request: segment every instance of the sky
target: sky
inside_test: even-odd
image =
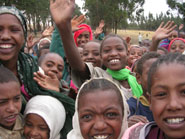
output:
[[[145,0],[145,3],[143,7],[144,9],[144,15],[147,16],[149,12],[155,14],[153,15],[160,14],[161,12],[165,13],[170,9],[167,4],[166,1],[167,0]],[[76,0],[76,4],[80,6],[81,7],[82,7],[84,0],[83,1],[81,0]],[[172,12],[174,13],[172,14],[177,15],[177,12],[175,11]],[[185,1],[185,0],[177,0],[180,1]]]

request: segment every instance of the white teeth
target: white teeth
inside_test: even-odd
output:
[[[0,49],[1,48],[7,49],[12,47],[12,45],[6,44],[4,45],[0,45]]]
[[[115,59],[111,60],[110,59],[110,63],[117,63],[121,60]]]
[[[174,118],[170,119],[167,119],[167,122],[170,124],[176,124],[180,123],[185,120],[184,118]]]
[[[97,135],[99,136],[94,136],[94,139],[105,139],[109,136],[107,135]]]
[[[9,115],[8,119],[14,118],[16,116],[14,115],[10,116]]]

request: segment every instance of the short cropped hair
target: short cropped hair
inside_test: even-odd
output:
[[[146,61],[153,58],[159,58],[161,55],[156,52],[148,52],[144,54],[139,60],[137,64],[136,70],[137,74],[138,72],[141,76],[143,72],[143,66]]]
[[[0,65],[0,81],[1,85],[3,83],[14,82],[18,82],[16,83],[20,84],[18,79],[14,74],[13,72],[12,72],[8,69],[2,65]]]

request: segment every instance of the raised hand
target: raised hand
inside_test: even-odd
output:
[[[152,38],[152,44],[150,48],[150,51],[157,51],[157,48],[160,41],[169,37],[170,36],[172,31],[176,28],[176,24],[175,26],[173,21],[168,21],[164,26],[164,22],[163,21],[155,32]]]
[[[43,37],[51,36],[54,29],[54,28],[55,27],[51,26],[49,27],[48,27],[43,31],[42,36]]]
[[[99,24],[99,28],[103,28],[105,25],[105,24],[104,20],[101,20]]]
[[[75,9],[75,0],[50,0],[50,10],[53,20],[54,20],[56,25],[61,25],[61,23],[70,22],[72,18],[73,13]]]
[[[170,36],[172,31],[176,28],[176,24],[175,26],[173,21],[168,21],[164,26],[164,22],[163,21],[155,32],[153,36],[153,39],[154,37],[156,41],[160,41],[164,39],[169,37]]]
[[[33,34],[30,34],[27,39],[27,46],[28,50],[32,49],[32,48],[34,44],[33,40],[34,38]]]
[[[94,33],[95,35],[96,36],[102,33],[103,32],[103,28],[105,25],[104,20],[101,20],[98,27],[96,27],[96,29]]]
[[[55,74],[51,72],[48,72],[49,75],[45,75],[43,74],[39,71],[37,72],[35,72],[34,75],[34,80],[42,87],[46,89],[53,90],[59,92],[59,90],[60,82]]]
[[[80,15],[79,18],[76,14],[71,21],[72,31],[74,32],[83,28],[79,28],[78,25],[79,25],[85,21],[85,16],[84,15]]]
[[[179,30],[182,30],[184,26],[184,24],[182,24],[179,26]]]

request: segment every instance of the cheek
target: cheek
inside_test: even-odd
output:
[[[28,135],[31,130],[28,126],[25,125],[24,128],[24,135],[27,136],[28,136]]]
[[[21,46],[21,48],[25,41],[24,33],[23,32],[15,35],[14,36],[16,39],[18,44],[19,43]]]
[[[84,138],[88,138],[89,133],[91,128],[93,124],[93,122],[80,122],[80,128],[82,135]]]
[[[110,122],[109,123],[109,124],[112,128],[114,131],[114,135],[117,139],[119,137],[121,130],[122,125],[122,121],[120,118],[119,120],[112,122],[114,121]],[[123,124],[124,124],[124,123],[123,122]]]
[[[151,98],[151,104],[150,108],[153,113],[154,119],[158,119],[160,115],[164,112],[166,103],[165,100],[158,100]]]
[[[60,70],[57,75],[59,80],[61,80],[62,76],[62,72]]]

